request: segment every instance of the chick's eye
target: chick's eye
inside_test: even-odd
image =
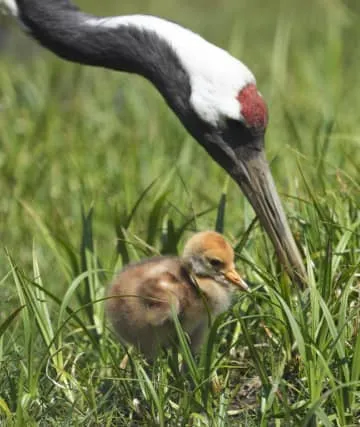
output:
[[[223,266],[223,262],[220,260],[215,258],[211,258],[210,260],[209,258],[209,262],[211,265],[212,266],[216,268],[221,268]]]

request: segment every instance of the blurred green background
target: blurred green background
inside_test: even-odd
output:
[[[128,425],[134,414],[156,426],[161,417],[175,425],[257,426],[274,425],[354,425],[359,419],[360,338],[359,334],[360,192],[360,0],[267,0],[117,1],[77,1],[84,10],[101,15],[149,13],[179,22],[229,51],[248,65],[257,77],[258,86],[269,106],[270,121],[266,136],[267,155],[293,231],[309,272],[308,289],[299,294],[281,274],[272,246],[254,219],[255,214],[236,185],[186,132],[154,88],[141,77],[66,63],[40,47],[24,34],[13,19],[0,15],[0,425],[6,417],[10,425]],[[216,326],[204,354],[211,371],[200,361],[195,370],[201,384],[195,393],[189,392],[189,376],[163,357],[150,369],[138,357],[125,374],[117,368],[124,353],[108,329],[101,297],[112,275],[126,262],[159,253],[176,253],[193,230],[214,229],[223,192],[227,196],[223,231],[236,249],[237,268],[252,284],[250,293],[237,295],[234,308]],[[211,390],[208,381],[218,370],[222,392]],[[138,415],[135,400],[143,413]]]
[[[30,261],[33,241],[44,239],[38,222],[45,222],[51,232],[72,242],[75,248],[80,244],[81,204],[95,207],[95,233],[99,252],[109,259],[115,248],[114,221],[118,212],[130,211],[138,197],[151,182],[158,180],[143,202],[132,224],[132,232],[141,238],[145,238],[148,216],[155,199],[161,193],[166,192],[167,210],[162,216],[170,215],[175,221],[216,207],[226,180],[225,174],[187,134],[152,86],[140,77],[66,63],[44,50],[22,33],[12,19],[1,17],[2,44],[0,68],[0,242],[25,268]],[[126,1],[108,2],[82,1],[77,4],[87,11],[103,15],[112,14],[149,13],[173,20],[199,33],[212,42],[228,50],[248,65],[256,75],[259,88],[269,105],[270,121],[266,141],[267,154],[293,228],[297,228],[298,204],[292,197],[306,198],[304,178],[317,194],[336,206],[339,194],[350,191],[356,198],[359,192],[360,138],[360,49],[359,2],[332,0],[242,1],[236,0],[208,1]],[[237,187],[232,182],[228,190],[228,206],[225,229],[228,235],[238,237],[255,216]],[[56,277],[54,258],[42,245],[43,267]],[[214,227],[215,209],[197,220],[199,229]],[[0,256],[0,277],[5,276],[9,269],[6,259]]]

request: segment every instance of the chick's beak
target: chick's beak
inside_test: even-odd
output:
[[[246,291],[250,290],[249,289],[248,285],[246,283],[240,276],[237,271],[234,268],[225,272],[224,273],[225,278],[232,283],[237,286]]]

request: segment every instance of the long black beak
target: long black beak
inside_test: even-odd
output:
[[[237,165],[232,171],[232,175],[252,205],[260,221],[270,238],[275,248],[278,257],[293,280],[303,286],[306,280],[306,274],[304,265],[302,259],[291,232],[278,194],[263,149],[250,151],[242,149],[241,152],[235,152],[237,159]],[[258,146],[264,145],[261,142]]]

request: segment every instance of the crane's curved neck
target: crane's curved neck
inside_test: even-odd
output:
[[[178,115],[183,116],[186,110],[191,91],[189,78],[178,57],[168,41],[154,29],[163,27],[163,33],[170,33],[172,26],[177,31],[181,30],[188,31],[176,25],[158,18],[147,16],[131,16],[99,18],[81,11],[67,0],[16,0],[18,16],[29,32],[43,45],[62,58],[79,63],[139,74],[151,81],[158,89]]]

